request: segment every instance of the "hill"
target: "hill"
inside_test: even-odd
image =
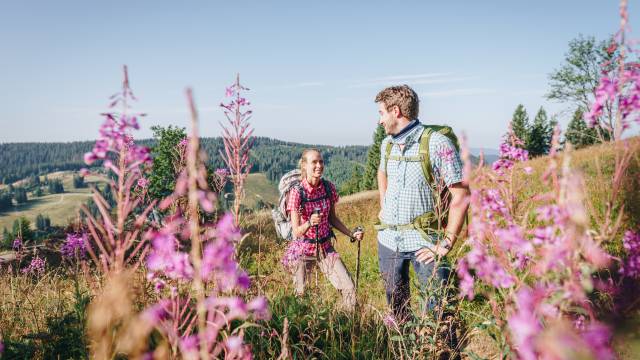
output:
[[[304,148],[315,147],[322,151],[326,164],[326,174],[328,178],[339,186],[348,179],[355,163],[363,164],[366,160],[368,146],[334,146],[305,144],[288,142],[257,136],[251,153],[252,173],[264,173],[267,179],[271,181],[276,181],[287,171],[296,167],[301,153]],[[83,160],[83,155],[91,150],[94,144],[93,140],[81,142],[57,143],[4,143],[0,145],[0,179],[0,184],[8,184],[35,175],[42,175],[57,171],[78,170],[86,166]],[[221,168],[225,166],[220,154],[224,150],[221,138],[202,138],[202,147],[208,153],[209,165],[213,168]],[[144,139],[137,142],[146,146],[153,147],[156,141],[152,139]]]
[[[33,225],[38,214],[47,215],[51,220],[51,225],[62,226],[66,225],[77,216],[79,206],[91,198],[91,191],[89,187],[77,189],[73,187],[72,179],[75,172],[71,171],[61,171],[53,173],[45,174],[48,179],[62,179],[65,192],[60,194],[52,194],[36,197],[32,193],[28,193],[29,202],[15,206],[13,211],[0,212],[0,232],[5,227],[10,230],[14,220],[24,215]],[[269,205],[277,203],[279,195],[276,185],[269,181],[263,173],[253,173],[248,176],[246,187],[246,197],[244,205],[249,208],[255,208],[259,201]],[[89,175],[86,180],[89,185],[94,184],[104,183],[104,179],[94,175]],[[20,185],[18,181],[14,186]]]

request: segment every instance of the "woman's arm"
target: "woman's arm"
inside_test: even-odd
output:
[[[319,216],[314,214],[310,217],[309,221],[303,222],[305,223],[300,224],[301,219],[299,213],[296,211],[291,211],[290,214],[291,217],[292,231],[295,238],[303,238],[305,233],[315,224],[318,223],[319,225]]]
[[[346,227],[338,217],[335,211],[335,208],[332,206],[330,210],[329,217],[329,221],[331,225],[337,229],[342,233],[351,238],[352,234],[350,230]]]

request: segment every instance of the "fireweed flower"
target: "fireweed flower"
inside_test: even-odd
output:
[[[634,232],[629,230],[625,232],[623,239],[623,246],[627,253],[627,256],[619,270],[622,275],[627,277],[639,279],[640,277],[640,232]]]
[[[147,178],[141,177],[137,182],[137,186],[140,188],[145,189],[147,188],[150,182]]]
[[[506,171],[511,170],[516,163],[526,161],[528,160],[528,151],[524,149],[524,143],[518,138],[516,136],[510,128],[509,131],[505,137],[505,138],[499,149],[499,160],[493,163],[492,168],[498,175],[504,175]]]
[[[80,258],[84,258],[86,254],[86,245],[88,242],[88,238],[86,233],[68,233],[65,242],[60,249],[60,253],[65,257],[70,258],[75,258],[76,256]]]
[[[23,243],[21,238],[20,237],[16,237],[14,241],[13,240],[12,249],[15,251],[20,251],[23,247]]]
[[[45,269],[46,261],[38,256],[35,256],[31,261],[28,267],[27,267],[21,270],[25,274],[37,276],[42,276],[44,273]]]
[[[537,307],[541,299],[541,294],[539,290],[533,290],[527,287],[523,287],[517,292],[515,296],[517,311],[509,317],[508,326],[511,333],[514,339],[514,344],[520,358],[524,360],[530,360],[539,359],[535,349],[535,338],[542,330],[542,326],[536,312]]]

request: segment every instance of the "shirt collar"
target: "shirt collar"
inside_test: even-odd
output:
[[[320,188],[321,182],[317,185],[319,186],[314,187],[308,182],[306,177],[304,177],[301,182],[301,183],[303,187],[306,192],[310,193]]]
[[[400,144],[408,142],[412,139],[414,134],[421,128],[421,124],[418,119],[414,119],[408,124],[396,135],[392,135],[392,139],[394,143],[398,143]]]

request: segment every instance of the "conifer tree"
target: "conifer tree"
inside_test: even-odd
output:
[[[382,151],[380,147],[383,140],[386,136],[383,125],[378,125],[373,136],[373,143],[368,151],[367,161],[359,190],[369,190],[377,188],[377,173],[380,163],[381,151]]]
[[[584,115],[582,110],[579,107],[575,112],[567,128],[564,141],[572,144],[576,148],[580,148],[594,144],[600,141],[596,129],[588,127],[584,119]]]
[[[512,117],[511,124],[512,129],[515,135],[526,144],[529,131],[529,127],[530,127],[528,114],[527,114],[526,110],[522,104],[519,104],[516,108]]]
[[[530,157],[544,155],[548,153],[551,145],[551,140],[553,132],[551,125],[546,112],[543,107],[541,107],[535,117],[532,125],[530,126],[528,134],[525,141],[526,147],[529,153]]]

